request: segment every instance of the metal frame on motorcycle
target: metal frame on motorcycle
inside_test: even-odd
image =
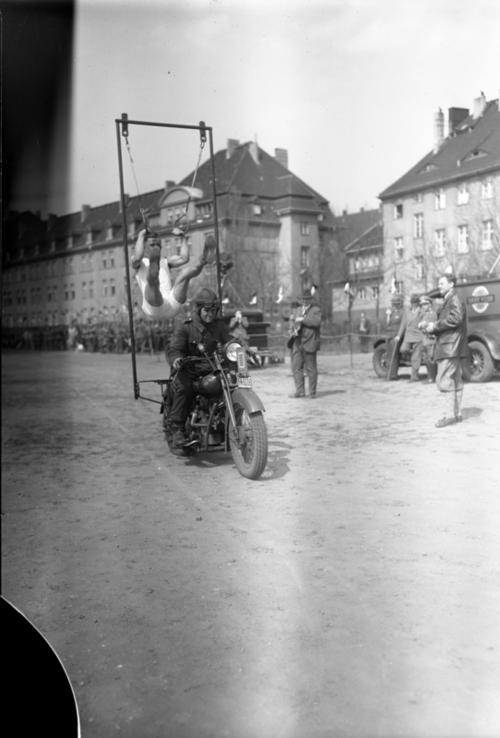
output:
[[[128,245],[127,210],[127,205],[124,188],[124,181],[122,147],[122,137],[128,144],[129,126],[147,126],[174,129],[199,130],[201,146],[205,143],[208,135],[210,153],[214,223],[216,246],[216,262],[219,303],[222,303],[218,220],[215,166],[213,144],[213,129],[202,121],[197,125],[191,125],[135,120],[130,120],[125,112],[115,120],[119,171],[120,197],[123,226],[123,244],[125,261],[127,296],[129,320],[134,398],[147,400],[161,405],[162,401],[141,394],[141,384],[155,383],[160,385],[162,396],[168,379],[139,380],[137,374],[136,348],[129,260]]]

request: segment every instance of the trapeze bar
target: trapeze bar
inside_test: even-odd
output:
[[[204,124],[202,125],[196,125],[174,124],[154,122],[143,121],[118,118],[114,120],[116,123],[123,124],[126,122],[127,125],[139,125],[170,128],[183,129],[197,130],[201,131],[205,130],[208,131],[212,131],[212,127]]]

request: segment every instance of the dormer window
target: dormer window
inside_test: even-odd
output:
[[[50,243],[50,253],[54,253],[56,249],[56,244],[55,240],[52,240]]]
[[[253,213],[255,215],[262,215],[262,207],[260,204],[256,203],[254,203],[252,207]]]
[[[69,234],[67,238],[67,248],[69,249],[73,248],[73,235]]]
[[[86,245],[91,247],[93,239],[93,235],[91,230],[88,230],[86,234]]]
[[[403,203],[399,203],[394,205],[394,219],[401,219],[403,216]]]
[[[108,225],[106,229],[106,240],[112,240],[113,238],[113,227],[112,225]]]

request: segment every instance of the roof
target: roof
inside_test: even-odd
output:
[[[335,237],[342,251],[345,250],[352,244],[358,241],[363,235],[371,232],[374,227],[381,223],[381,211],[378,209],[362,210],[351,214],[345,213],[334,218]]]
[[[214,154],[214,166],[216,174],[216,189],[218,195],[237,192],[244,195],[276,200],[292,198],[296,203],[302,199],[313,201],[318,207],[327,205],[329,201],[306,184],[276,159],[252,142],[237,145],[228,158],[226,148]],[[208,198],[212,198],[212,171],[210,159],[199,167],[196,178],[195,186],[200,187]],[[194,172],[191,173],[178,183],[183,186],[191,184]]]
[[[475,119],[473,115],[468,115],[443,142],[437,151],[430,152],[405,174],[381,193],[378,198],[385,200],[416,191],[442,185],[457,180],[461,180],[500,169],[500,112],[498,99],[487,103],[481,116]]]
[[[345,247],[345,252],[353,252],[367,249],[371,249],[374,247],[383,247],[383,227],[382,218],[379,212],[379,219],[364,232]]]

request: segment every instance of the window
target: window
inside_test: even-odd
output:
[[[366,288],[364,287],[359,287],[357,294],[357,295],[360,300],[365,300],[367,299],[367,295]]]
[[[423,238],[423,226],[424,218],[423,213],[416,213],[414,216],[414,238]]]
[[[434,193],[434,209],[437,210],[444,209],[446,206],[446,195],[445,190],[441,189]]]
[[[424,278],[424,257],[421,255],[415,257],[415,275],[417,280],[422,281]]]
[[[308,246],[301,246],[300,259],[300,264],[301,268],[308,268],[310,265],[310,247]]]
[[[102,256],[102,269],[107,269],[107,257],[105,253],[103,253]]]
[[[109,282],[109,288],[110,296],[115,296],[116,292],[115,283],[115,281],[112,277]]]
[[[71,300],[75,300],[75,287],[73,283],[70,286],[70,298]]]
[[[113,236],[113,227],[112,225],[108,225],[106,229],[106,240],[112,240]]]
[[[463,205],[469,203],[469,191],[467,185],[463,182],[459,187],[457,193],[457,205]]]
[[[92,244],[92,232],[90,229],[86,234],[86,244],[87,246],[91,246]]]
[[[109,264],[109,268],[114,268],[115,264],[114,253],[114,251],[109,251],[108,254]]]
[[[457,249],[458,253],[467,253],[469,250],[469,230],[468,225],[458,225],[458,232]]]
[[[372,299],[376,300],[377,299],[378,299],[380,291],[378,285],[374,285],[371,289],[372,289]]]
[[[252,210],[254,215],[262,215],[262,206],[259,204],[255,203],[254,205],[253,203]]]
[[[481,199],[489,199],[493,197],[493,183],[492,179],[487,179],[482,181],[481,186]]]
[[[72,235],[68,235],[67,240],[67,248],[69,249],[73,248],[73,237]]]
[[[414,201],[418,203],[424,202],[423,201],[423,193],[419,192],[414,196]]]
[[[102,282],[102,295],[103,297],[107,297],[108,295],[108,283],[107,279],[103,279]]]
[[[403,216],[403,204],[399,203],[394,206],[394,219],[401,219]]]
[[[310,231],[310,228],[309,223],[300,222],[300,234],[305,236],[309,235]]]
[[[87,285],[86,282],[82,282],[82,298],[85,299],[88,297],[87,289]]]
[[[89,281],[89,298],[93,298],[94,296],[94,285],[93,281]]]
[[[394,252],[395,260],[400,262],[403,258],[404,254],[403,237],[396,237],[394,240]]]
[[[64,298],[67,302],[69,299],[69,291],[68,286],[66,283],[64,286]]]
[[[490,218],[489,220],[483,221],[482,225],[481,238],[481,246],[482,250],[490,250],[493,246],[493,222]]]
[[[441,257],[445,255],[446,243],[446,234],[445,229],[436,229],[434,235],[435,257]]]

